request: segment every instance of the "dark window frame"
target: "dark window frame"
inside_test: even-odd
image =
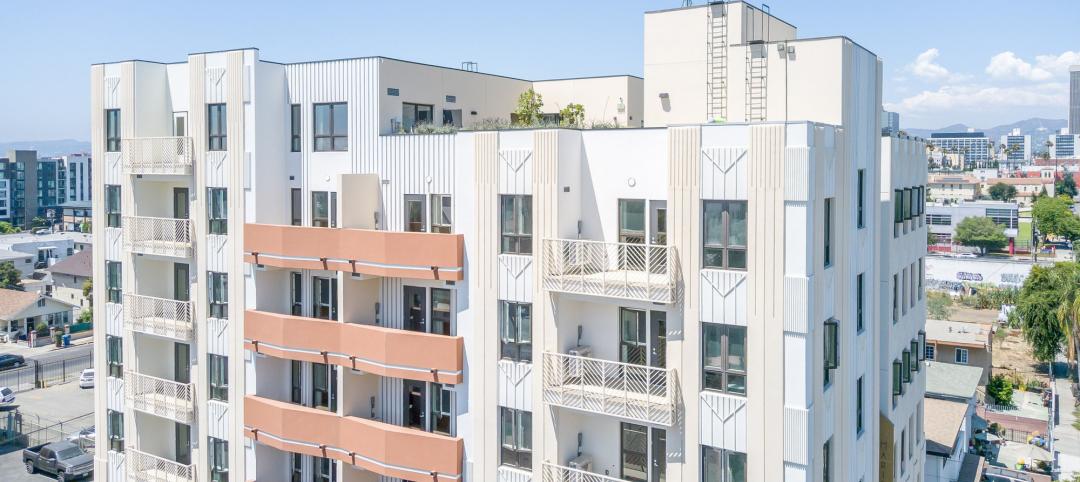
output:
[[[856,277],[856,333],[863,333],[865,330],[865,273],[859,273]]]
[[[228,319],[228,274],[223,272],[216,272],[210,271],[207,276],[208,284],[207,295],[208,293],[208,316],[213,318],[224,319]]]
[[[865,214],[864,216],[865,208],[865,169],[859,169],[857,172],[857,213],[856,220],[858,229],[863,229],[865,226]]]
[[[210,478],[211,482],[229,482],[229,453],[227,440],[218,439],[212,436],[208,438],[208,466],[210,473]]]
[[[110,335],[106,335],[106,354],[107,376],[115,378],[122,378],[124,370],[123,351],[122,337]]]
[[[106,226],[116,228],[122,227],[122,216],[121,212],[122,206],[122,193],[120,185],[105,185],[105,208],[107,220]]]
[[[532,412],[503,407],[499,407],[499,418],[498,423],[500,451],[498,464],[532,471],[533,454],[532,445]],[[510,433],[506,433],[506,428],[510,428]],[[507,427],[507,419],[509,419],[509,427]]]
[[[229,401],[228,390],[229,386],[228,373],[228,356],[213,354],[208,354],[208,372],[209,400]]]
[[[833,251],[833,241],[835,237],[833,231],[834,207],[834,198],[824,198],[823,225],[824,235],[823,244],[824,268],[828,268],[832,266],[834,260]]]
[[[706,269],[712,268],[717,269],[746,271],[747,267],[748,247],[748,201],[730,200],[702,200],[702,267]],[[745,244],[738,244],[732,243],[732,207],[742,206],[742,212],[746,218],[743,225],[747,230],[742,237],[747,240]],[[720,211],[719,236],[719,243],[710,243],[710,227],[708,215],[710,206],[718,206]],[[732,261],[732,253],[741,253],[741,257],[737,257],[735,262]],[[720,262],[714,262],[717,258]]]
[[[121,131],[121,113],[120,109],[105,109],[105,152],[120,152],[122,148],[121,143],[122,136]]]
[[[228,194],[226,188],[209,187],[207,191],[208,234],[217,235],[228,235]]]
[[[300,188],[290,188],[290,203],[291,225],[294,226],[302,226],[303,220],[302,194],[303,190]]]
[[[500,254],[518,254],[529,255],[533,254],[532,211],[532,195],[500,195]],[[510,210],[510,219],[506,219],[508,202]]]
[[[313,137],[313,152],[344,152],[349,150],[348,131],[348,102],[327,102],[313,104],[313,127],[312,131]],[[342,132],[338,132],[338,127],[335,121],[335,112],[339,109],[345,109],[345,123]],[[329,116],[326,120],[327,132],[320,134],[318,128],[319,117],[321,108],[326,108],[325,113]],[[320,146],[320,140],[327,141],[326,145]],[[343,143],[339,145],[339,141],[343,141]]]
[[[212,104],[207,104],[207,138],[208,142],[207,151],[227,151],[227,105],[224,103],[214,103]]]
[[[499,300],[499,324],[500,358],[525,363],[532,363],[532,304]],[[522,320],[527,320],[528,330],[524,329]],[[514,319],[518,320],[515,325],[510,322]]]
[[[115,411],[111,409],[107,411],[107,430],[108,450],[120,453],[124,453],[124,416],[123,412]]]
[[[741,396],[747,396],[748,373],[747,360],[748,356],[747,335],[747,326],[712,323],[702,323],[702,346],[701,350],[702,356],[702,389],[708,391],[731,394]],[[731,345],[732,336],[741,332],[743,352],[741,356],[743,365],[742,369],[731,366]],[[717,331],[719,338],[720,353],[712,357],[708,356],[709,329]],[[719,359],[720,365],[709,365],[709,359]],[[743,383],[732,382],[732,378],[741,379]],[[719,380],[719,385],[709,382]]]
[[[113,303],[122,304],[122,294],[123,288],[122,277],[122,263],[117,261],[105,261],[106,271],[106,280],[107,302]]]
[[[312,191],[312,203],[311,210],[312,218],[311,222],[313,227],[322,227],[337,228],[337,191]],[[316,197],[326,195],[327,213],[327,217],[320,216],[316,216],[316,211],[318,204]]]
[[[290,104],[290,152],[301,152],[302,146],[302,108],[301,104]]]

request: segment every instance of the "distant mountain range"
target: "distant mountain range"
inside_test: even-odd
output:
[[[1031,135],[1035,146],[1040,146],[1050,134],[1057,133],[1063,128],[1067,127],[1067,121],[1063,119],[1053,119],[1031,118],[1009,124],[986,128],[975,128],[974,130],[983,132],[996,143],[1002,135],[1010,134],[1013,129],[1019,128],[1022,135]],[[927,138],[933,133],[948,132],[966,132],[970,127],[963,124],[955,124],[936,129],[926,129],[901,127],[901,130],[905,131],[910,135]]]
[[[80,153],[90,153],[91,149],[91,144],[87,141],[81,141],[70,139],[63,139],[59,140],[23,141],[0,142],[0,157],[5,157],[8,151],[13,149],[22,150],[36,150],[39,157],[49,157]]]

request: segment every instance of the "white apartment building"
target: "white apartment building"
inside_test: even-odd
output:
[[[1050,144],[1051,159],[1073,159],[1080,158],[1080,153],[1077,149],[1080,144],[1080,134],[1068,134],[1066,129],[1062,129],[1061,134],[1050,134],[1047,140]]]
[[[1003,164],[1010,166],[1017,166],[1025,163],[1029,161],[1033,158],[1033,152],[1032,139],[1030,135],[1022,135],[1019,128],[1013,130],[1010,134],[1000,136],[999,147],[1002,151],[1003,157]]]
[[[417,481],[919,481],[924,450],[909,421],[920,420],[921,373],[892,371],[922,326],[921,271],[910,267],[925,250],[922,209],[926,167],[905,157],[924,153],[919,140],[880,137],[881,67],[878,57],[847,38],[795,39],[795,28],[742,2],[646,13],[646,78],[626,76],[535,82],[377,57],[287,64],[265,61],[255,49],[192,54],[182,63],[122,62],[91,66],[94,156],[105,160],[94,180],[95,262],[97,317],[106,321],[94,363],[105,379],[95,396],[100,437],[95,471],[102,480]],[[531,87],[544,96],[545,114],[571,102],[584,104],[587,119],[652,128],[467,130],[489,118],[508,118],[520,93]],[[888,318],[892,274],[904,272],[903,322]],[[451,135],[399,134],[436,119],[466,128]],[[906,207],[899,222],[884,222],[896,200]],[[878,477],[883,455],[897,470]],[[903,394],[887,395],[897,376]]]
[[[92,165],[91,156],[84,154],[71,154],[73,155],[62,156],[59,158],[62,162],[66,176],[66,192],[64,196],[64,202],[85,202],[91,200],[92,182]]]

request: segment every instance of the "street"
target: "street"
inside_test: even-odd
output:
[[[82,389],[74,382],[43,389],[33,390],[17,394],[16,401],[25,419],[44,425],[85,415],[93,411],[93,389]],[[26,473],[21,460],[22,447],[6,446],[0,448],[0,480],[7,482],[32,482],[56,479],[53,477],[39,473],[32,475]],[[63,427],[63,433],[75,433],[80,429],[93,425],[92,416],[86,419]]]
[[[33,360],[39,363],[45,363],[65,359],[76,358],[82,356],[91,354],[93,349],[93,343],[87,343],[60,349],[54,349],[40,353],[24,355],[27,360]],[[12,353],[21,354],[17,351]]]

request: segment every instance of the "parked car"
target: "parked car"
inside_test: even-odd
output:
[[[0,403],[7,404],[14,403],[15,399],[15,392],[11,388],[7,387],[0,387]]]
[[[974,253],[960,253],[955,256],[958,258],[976,258],[979,256]]]
[[[93,388],[95,380],[95,372],[93,368],[88,368],[83,370],[80,375],[79,380],[79,388]]]
[[[94,447],[96,434],[96,428],[93,426],[81,429],[79,432],[69,435],[66,440],[76,444],[83,448],[88,447]]]
[[[0,370],[5,370],[25,366],[26,364],[24,357],[20,355],[12,354],[0,354]]]
[[[93,470],[93,457],[73,442],[64,441],[34,446],[23,450],[23,460],[25,469],[29,475],[39,471],[56,475],[58,482],[63,482],[92,475]]]

